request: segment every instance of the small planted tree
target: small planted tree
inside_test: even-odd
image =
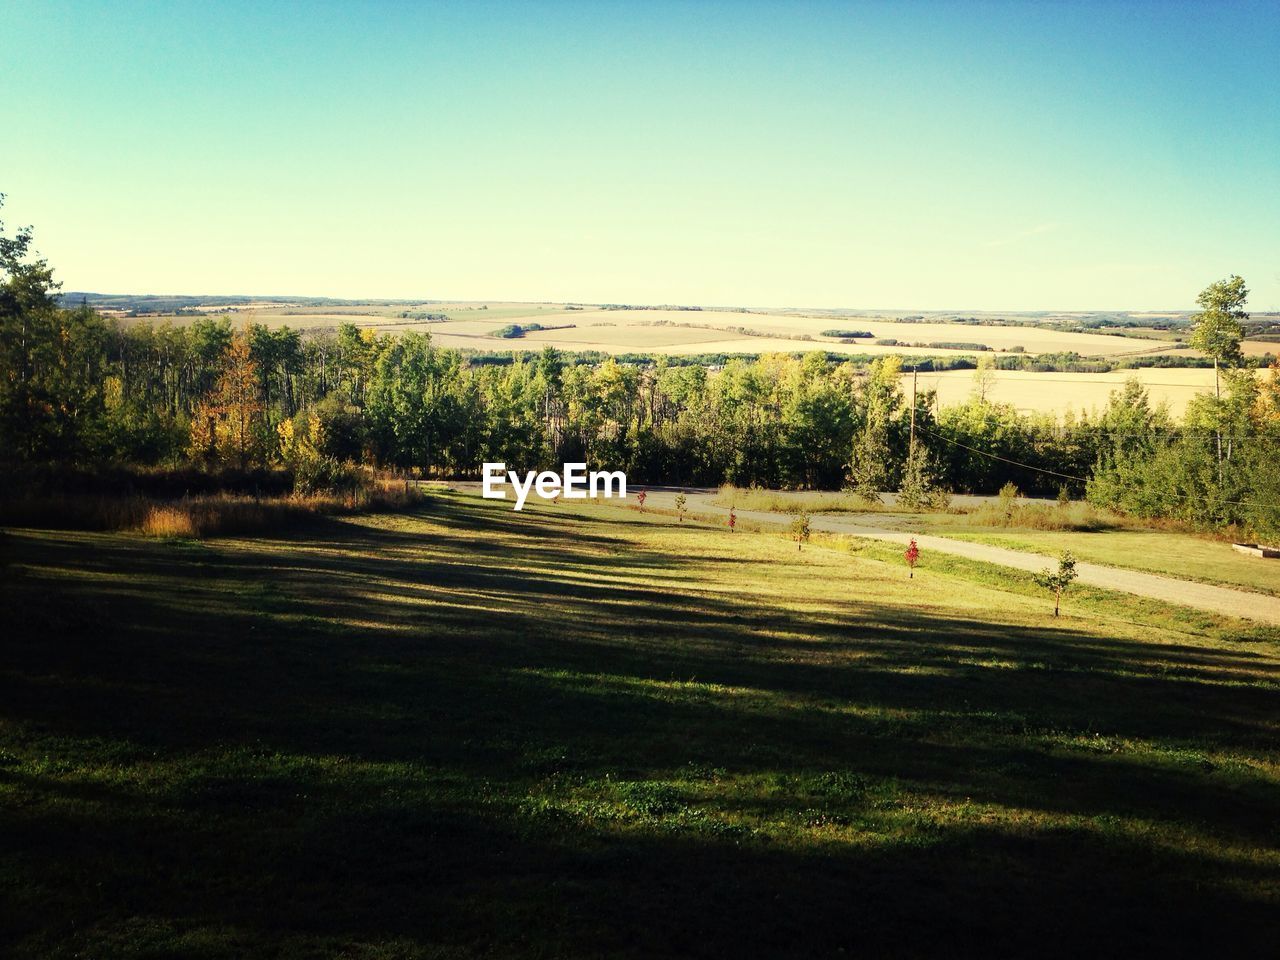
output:
[[[644,512],[644,505],[647,498],[647,492],[642,488],[637,492],[636,497],[638,503],[639,511]]]
[[[1033,577],[1036,584],[1053,592],[1055,597],[1054,617],[1059,616],[1061,597],[1078,574],[1075,568],[1077,562],[1068,550],[1062,554],[1059,561],[1059,566],[1056,572],[1046,569]]]
[[[678,514],[679,521],[682,522],[687,508],[687,496],[683,493],[679,493],[674,499],[674,504]]]
[[[808,513],[802,512],[798,512],[793,518],[791,526],[791,536],[797,543],[797,547],[798,551],[802,550],[803,543],[809,541],[811,536],[810,517]]]
[[[909,568],[909,578],[913,578],[914,574],[914,568],[918,562],[920,555],[920,551],[916,539],[912,537],[904,554],[904,558]]]
[[[733,508],[731,506],[729,513],[728,522],[728,526],[731,533],[735,532],[736,522],[736,514]]]

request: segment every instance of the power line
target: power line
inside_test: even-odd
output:
[[[917,428],[928,434],[953,445],[970,451],[984,457],[1061,478],[1085,483],[1089,482],[1087,478],[1062,473],[1035,466],[978,449],[935,432],[925,427],[921,426]]]
[[[1007,458],[981,450],[939,434],[921,425],[917,429],[948,443],[984,457],[1017,466],[1039,473],[1088,484],[1087,478],[1066,474]],[[1218,503],[1245,506],[1275,506],[1264,502],[1232,500],[1205,494],[1204,499]],[[1185,494],[1180,499],[1188,499],[1197,495]]]
[[[1176,438],[1193,436],[1216,437],[1218,432],[1210,430],[1190,430],[1179,427],[1153,428],[1147,431],[1123,431],[1111,430],[1103,427],[1082,423],[1069,427],[1064,424],[1061,428],[1063,432],[1054,439],[1067,439],[1071,432],[1088,432],[1106,434],[1112,436],[1141,437],[1159,437],[1164,434]],[[1272,443],[1280,443],[1280,437],[1270,437],[1258,434],[1238,435],[1223,434],[1221,439],[1237,441],[1260,441]],[[977,421],[984,424],[1004,425],[1005,421],[989,417],[985,417]],[[942,409],[955,409],[954,406]]]

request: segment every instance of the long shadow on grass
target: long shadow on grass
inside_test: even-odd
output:
[[[17,535],[2,596],[13,622],[0,681],[0,718],[6,723],[0,785],[15,802],[0,817],[20,837],[9,935],[34,956],[68,944],[152,943],[159,953],[335,952],[340,944],[439,945],[460,954],[776,955],[969,953],[1200,952],[1224,929],[1242,946],[1274,933],[1277,784],[1255,764],[1275,757],[1277,661],[1261,651],[1109,641],[1078,631],[961,620],[852,600],[797,613],[731,589],[742,561],[729,554],[697,561],[707,588],[685,582],[694,563],[585,526],[455,504],[436,508],[438,524],[330,522],[274,541],[175,546],[110,536]],[[995,823],[951,813],[969,803],[1018,815]],[[1245,758],[1225,767],[1218,752]]]

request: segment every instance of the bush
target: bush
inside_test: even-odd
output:
[[[1087,503],[1072,503],[1065,506],[1040,502],[1019,504],[1011,501],[1008,507],[1004,503],[987,505],[969,513],[969,520],[975,524],[985,526],[1055,531],[1093,532],[1118,526],[1118,518]]]
[[[964,350],[973,351],[992,351],[992,347],[986,344],[970,342],[956,342],[942,341],[940,342],[930,342],[924,345],[934,349]]]
[[[343,463],[329,457],[320,457],[301,461],[295,469],[295,492],[305,495],[324,493],[351,494],[366,486],[368,480],[362,470],[353,463]]]
[[[515,324],[510,324],[499,329],[493,332],[493,336],[506,339],[518,338],[522,337],[528,332],[534,332],[544,329],[542,325],[537,323],[531,323],[523,325]]]
[[[420,504],[425,498],[418,487],[406,481],[368,476],[353,490],[305,495],[299,494],[265,498],[231,494],[183,497],[175,500],[156,500],[141,496],[103,497],[64,495],[31,496],[15,499],[0,499],[0,525],[54,529],[138,531],[153,536],[197,537],[261,532],[322,515],[404,509]]]

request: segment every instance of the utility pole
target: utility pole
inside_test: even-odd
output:
[[[1223,463],[1220,402],[1221,398],[1219,370],[1218,357],[1214,356],[1215,382],[1215,393],[1217,402],[1214,413],[1216,432],[1218,485],[1221,490],[1223,482]]]

